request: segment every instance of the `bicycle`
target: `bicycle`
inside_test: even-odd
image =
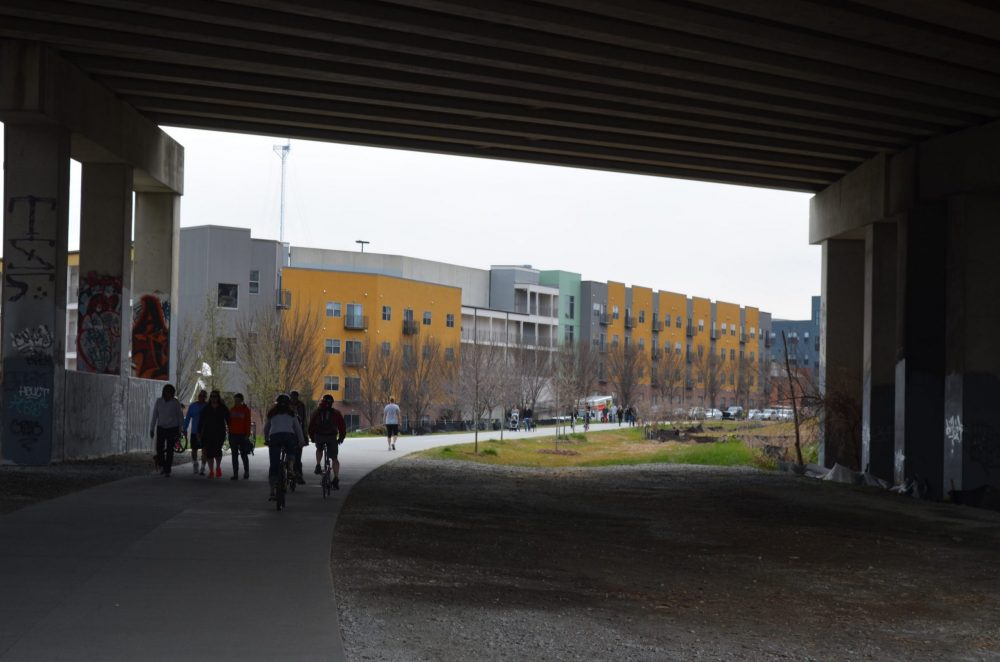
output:
[[[295,481],[289,477],[294,473],[289,466],[292,457],[288,452],[288,448],[283,446],[280,451],[279,462],[279,469],[280,473],[275,488],[274,498],[277,510],[280,511],[284,509],[286,500],[286,494],[290,488],[293,492],[295,488]]]
[[[322,487],[323,498],[326,499],[331,493],[333,489],[340,489],[336,479],[332,473],[332,463],[328,451],[328,446],[324,446],[324,468],[321,485]]]

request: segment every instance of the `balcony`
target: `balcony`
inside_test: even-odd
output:
[[[347,350],[343,356],[343,365],[347,367],[359,367],[364,365],[364,357],[362,351],[353,351]]]
[[[663,327],[660,322],[654,318],[651,323],[651,331],[654,333],[659,333]]]
[[[661,359],[663,355],[662,351],[653,349],[651,352],[651,358],[653,361],[657,361]]]
[[[693,325],[692,324],[688,324],[686,328],[686,336],[689,337],[693,337],[695,334],[695,329]]]
[[[605,326],[609,325],[610,321],[610,316],[606,313],[599,313],[599,323]]]
[[[403,320],[403,335],[415,335],[419,333],[420,325],[419,321],[415,320]]]
[[[598,339],[594,339],[592,342],[593,347],[601,353],[605,353],[607,350],[607,345],[606,341],[602,341]]]
[[[739,343],[744,345],[747,341],[747,337],[745,333],[744,332],[740,332],[739,337]]]
[[[632,315],[626,314],[624,318],[624,327],[627,329],[633,329],[635,325],[635,319]]]
[[[773,344],[773,340],[772,339],[769,335],[765,335],[764,340],[764,344],[765,348],[771,348]]]
[[[711,329],[710,335],[710,339],[713,340],[717,340],[718,336],[718,333],[716,329]]]
[[[342,402],[347,403],[357,403],[361,401],[360,386],[349,386],[345,388],[342,398]]]
[[[350,314],[344,317],[344,328],[348,330],[368,330],[368,317],[361,315],[350,315]]]

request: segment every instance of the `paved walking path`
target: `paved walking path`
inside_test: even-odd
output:
[[[324,502],[314,468],[315,447],[310,445],[303,454],[308,484],[289,497],[287,509],[279,514],[266,499],[267,450],[260,448],[251,460],[251,480],[230,481],[230,459],[225,457],[223,479],[192,476],[190,464],[177,467],[169,480],[152,475],[113,482],[0,516],[0,661],[117,660],[344,660],[330,567],[330,552],[337,515],[352,485],[379,465],[414,450],[471,441],[472,433],[400,438],[397,452],[387,452],[385,439],[349,439],[341,448],[341,490]],[[545,433],[505,432],[505,437],[532,436]],[[480,439],[498,436],[498,432],[480,433]]]

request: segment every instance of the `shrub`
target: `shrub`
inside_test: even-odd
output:
[[[498,452],[497,449],[493,448],[486,448],[481,451],[482,455],[498,456]]]

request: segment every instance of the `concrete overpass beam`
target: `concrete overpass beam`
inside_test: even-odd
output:
[[[864,327],[865,242],[846,239],[829,239],[822,243],[822,283],[820,388],[824,396],[824,410],[821,417],[821,439],[820,462],[827,467],[836,463],[855,468],[859,467],[861,444],[862,368],[864,353],[863,331]]]
[[[896,335],[897,241],[895,224],[875,223],[867,227],[865,245],[863,394],[862,405],[862,442],[860,467],[890,482],[893,478]]]
[[[132,222],[133,172],[128,165],[85,163],[82,169],[81,196],[80,271],[78,298],[77,371],[130,376],[129,357],[131,330],[131,314],[130,299],[132,268],[131,242]]]
[[[944,468],[943,489],[973,489],[986,484],[1000,487],[1000,437],[996,417],[1000,394],[1000,353],[997,349],[996,331],[1000,323],[996,302],[1000,300],[1000,271],[997,267],[997,255],[1000,250],[1000,195],[958,195],[950,199],[948,208],[947,303],[945,310]]]
[[[180,210],[180,196],[172,193],[144,193],[136,193],[133,295],[134,299],[134,312],[131,330],[133,375],[140,378],[175,381],[176,333],[172,332],[171,322],[178,320],[176,295],[179,290],[178,277]]]
[[[2,346],[3,368],[2,459],[29,465],[47,464],[53,456],[54,446],[62,440],[65,348],[66,288],[70,147],[70,133],[61,126],[9,123],[5,127],[4,156],[3,244],[4,268],[2,290]]]
[[[942,467],[944,426],[945,282],[945,244],[947,237],[947,205],[942,202],[926,202],[900,217],[897,227],[899,269],[898,273],[897,324],[896,396],[894,477],[897,484],[913,478],[927,489],[927,495],[934,499],[942,496]]]

